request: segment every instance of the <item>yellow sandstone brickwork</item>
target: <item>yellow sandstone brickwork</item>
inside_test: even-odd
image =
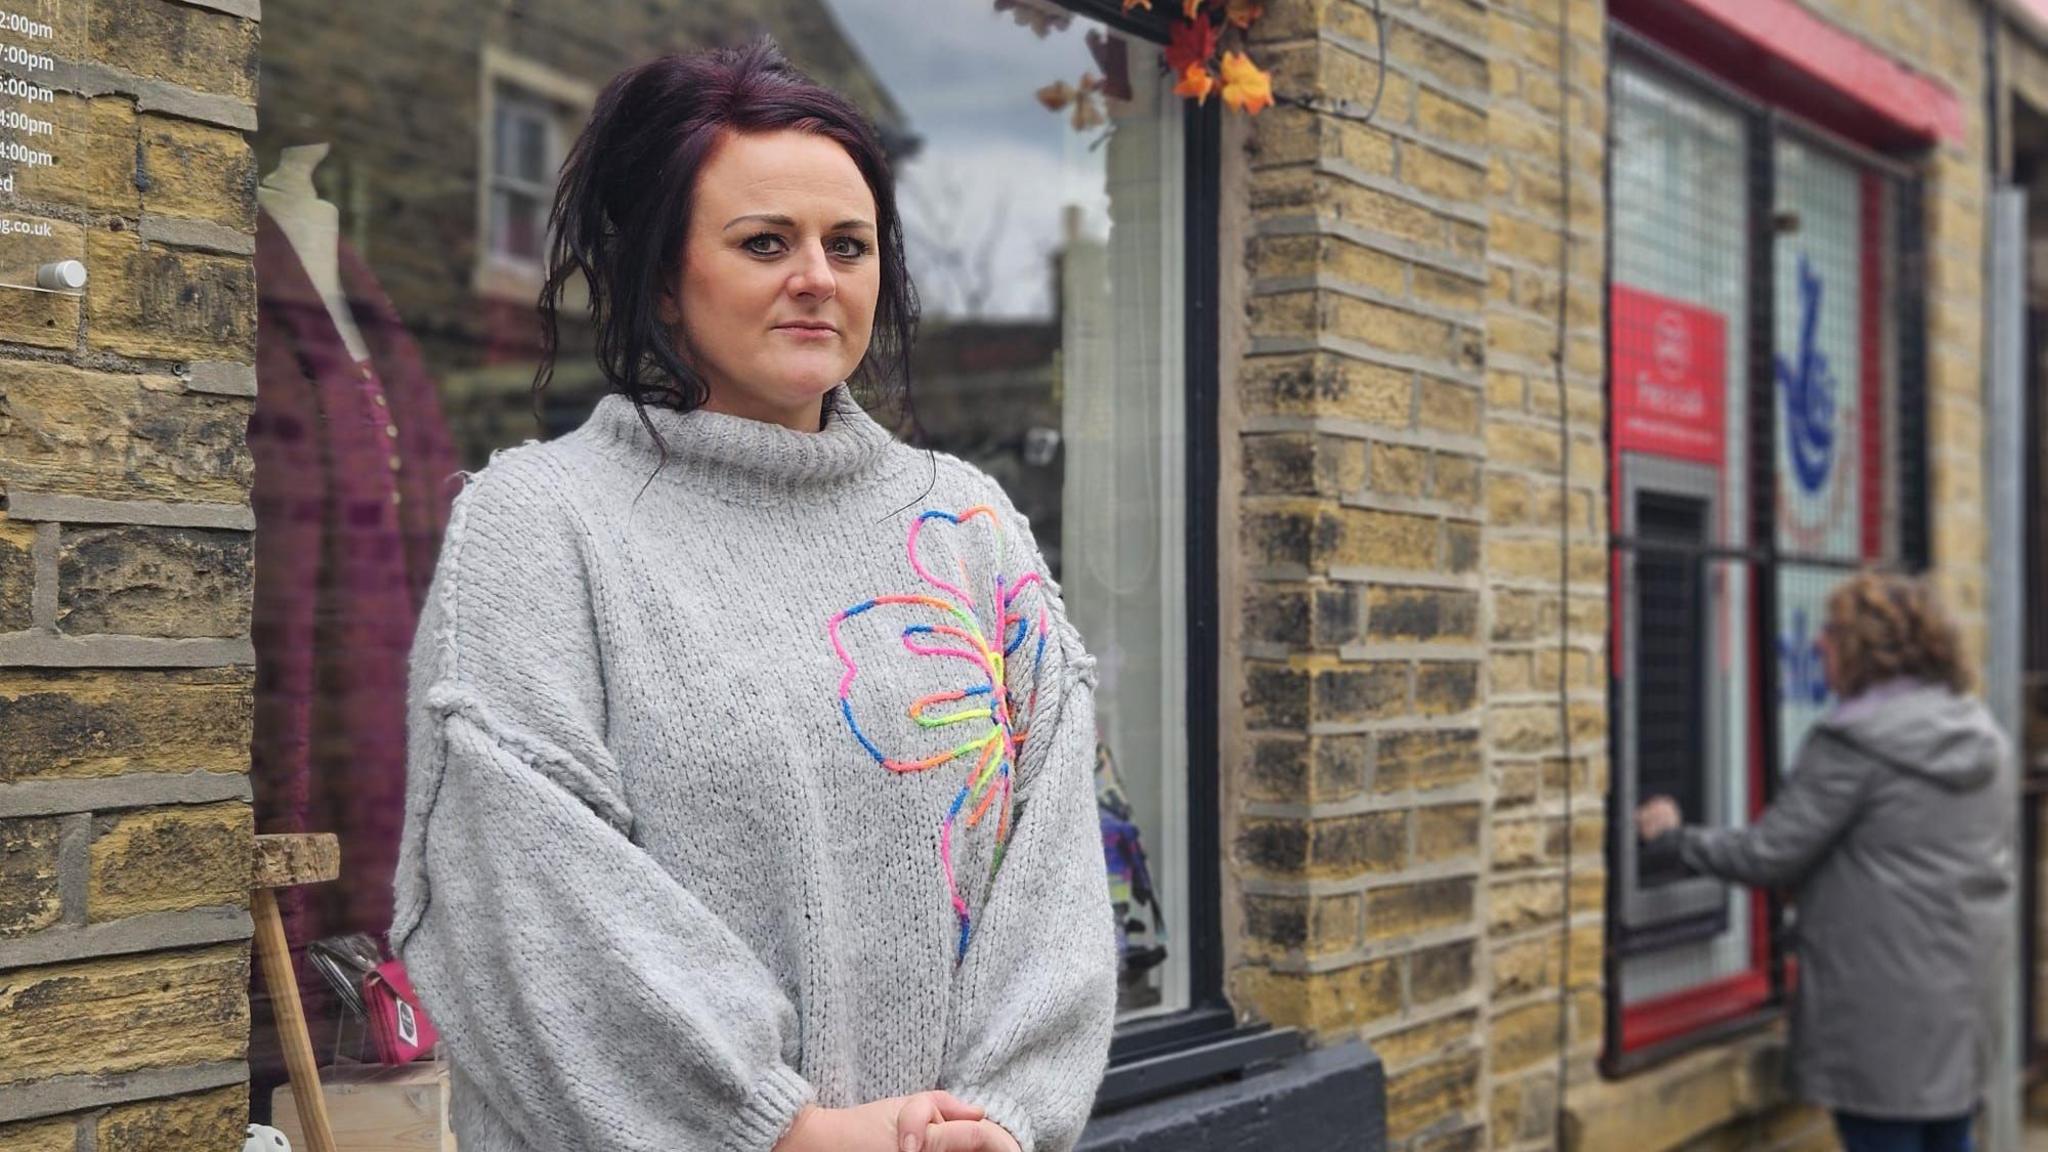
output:
[[[248,874],[252,828],[247,772],[252,680],[250,463],[243,437],[254,394],[254,108],[259,28],[254,0],[83,0],[26,7],[54,33],[36,48],[57,57],[50,166],[20,169],[0,214],[50,224],[48,242],[89,268],[84,296],[0,292],[0,758],[0,1148],[145,1152],[238,1147],[247,1114]]]
[[[1368,1037],[1386,1064],[1390,1148],[1476,1149],[1486,1144],[1488,862],[1494,787],[1489,775],[1488,460],[1494,450],[1488,403],[1490,174],[1493,101],[1490,9],[1464,0],[1385,3],[1387,73],[1373,109],[1381,42],[1370,3],[1275,3],[1258,29],[1278,88],[1312,103],[1265,112],[1251,130],[1246,289],[1249,327],[1232,394],[1243,468],[1236,497],[1241,654],[1242,732],[1228,733],[1231,870],[1243,931],[1231,985],[1240,1005],[1329,1039]]]

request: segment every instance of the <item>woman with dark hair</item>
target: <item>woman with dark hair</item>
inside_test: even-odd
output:
[[[917,316],[890,173],[872,129],[845,99],[804,79],[766,44],[741,50],[663,57],[607,85],[561,176],[543,313],[551,360],[556,310],[573,280],[587,287],[609,394],[572,434],[498,453],[458,498],[412,655],[407,819],[392,938],[441,1033],[452,1068],[455,1128],[465,1152],[1065,1150],[1075,1143],[1103,1071],[1116,996],[1113,933],[1092,789],[1094,670],[1022,519],[995,483],[968,465],[901,445],[856,405],[846,382],[900,391]]]
[[[2017,785],[2007,741],[1970,689],[1956,630],[1924,581],[1866,572],[1830,595],[1820,643],[1826,674],[1840,702],[1814,725],[1778,795],[1756,824],[1737,828],[1682,827],[1678,807],[1667,797],[1652,798],[1636,813],[1647,859],[1677,859],[1693,871],[1745,884],[1794,890],[1798,914],[1797,969],[1790,1069],[1795,1090],[1807,1101],[1832,1110],[1846,1152],[1969,1152],[1973,1109],[1988,1080],[1996,1037],[1998,979],[2009,943],[2007,900],[2016,872],[2010,844]]]

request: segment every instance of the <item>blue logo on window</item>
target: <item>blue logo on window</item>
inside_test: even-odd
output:
[[[1802,607],[1793,609],[1790,628],[1778,637],[1777,646],[1780,669],[1779,693],[1782,703],[1821,705],[1827,701],[1830,690],[1817,635],[1810,628],[1806,610]]]
[[[1798,260],[1799,332],[1796,364],[1779,355],[1775,357],[1775,376],[1784,401],[1785,431],[1796,479],[1807,495],[1819,494],[1827,482],[1835,451],[1836,382],[1827,357],[1820,349],[1817,336],[1824,287],[1803,253]]]

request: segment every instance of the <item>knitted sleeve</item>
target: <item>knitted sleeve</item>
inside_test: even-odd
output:
[[[1115,1009],[1117,959],[1092,771],[1095,760],[1094,662],[1059,608],[1056,585],[1046,578],[1052,607],[1051,644],[1034,672],[1039,703],[1019,758],[1015,825],[970,946],[955,975],[956,1016],[943,1073],[944,1087],[982,1108],[1028,1152],[1064,1152],[1076,1145],[1105,1069]],[[1045,569],[1026,531],[1022,543],[1042,575]]]
[[[415,645],[410,699],[408,803],[392,937],[460,1075],[490,1113],[538,1147],[675,1152],[766,1152],[814,1092],[791,1066],[798,1042],[795,1008],[747,945],[634,843],[616,766],[605,749],[605,696],[588,579],[575,518],[542,483],[501,477],[494,466],[458,500]]]

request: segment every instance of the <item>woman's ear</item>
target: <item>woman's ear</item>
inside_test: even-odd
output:
[[[683,277],[681,250],[679,248],[675,260],[662,271],[662,290],[657,300],[657,311],[660,322],[672,329],[679,325],[681,320],[680,294]]]

